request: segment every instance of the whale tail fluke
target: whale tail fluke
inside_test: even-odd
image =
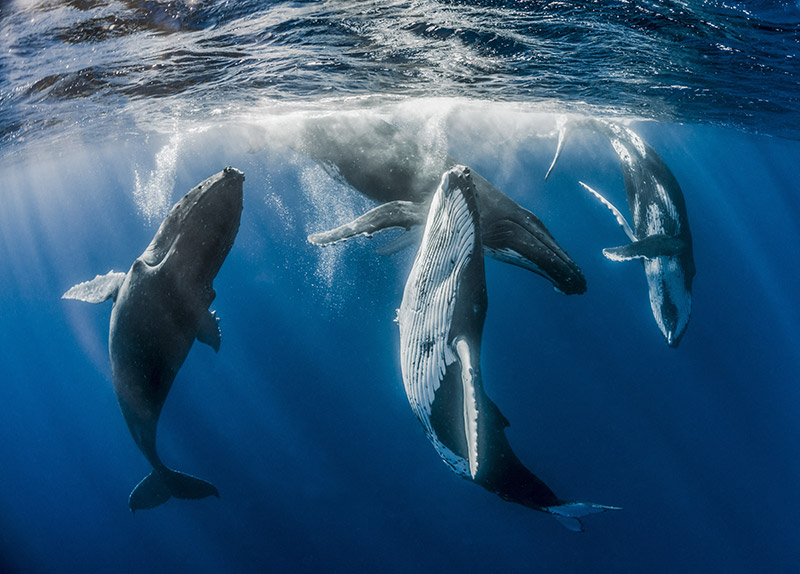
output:
[[[216,487],[208,482],[193,476],[168,469],[158,472],[154,470],[148,475],[134,488],[129,497],[129,506],[133,514],[137,510],[154,508],[164,503],[172,497],[184,499],[201,499],[212,495],[219,498],[219,493]]]
[[[583,532],[583,526],[580,517],[599,513],[610,510],[621,510],[620,507],[609,506],[591,503],[569,502],[563,502],[557,505],[546,507],[543,510],[551,514],[564,526],[568,529],[575,532]]]

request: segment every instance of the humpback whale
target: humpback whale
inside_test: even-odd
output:
[[[309,235],[308,240],[315,245],[327,245],[363,234],[368,236],[388,228],[419,229],[424,225],[432,195],[443,172],[458,162],[445,153],[426,152],[413,137],[386,122],[363,116],[346,116],[336,115],[309,120],[293,147],[323,165],[333,176],[342,180],[361,193],[382,204],[360,217],[335,229]],[[536,216],[522,207],[474,171],[471,178],[479,191],[480,211],[483,225],[482,242],[489,256],[530,270],[548,279],[558,291],[568,294],[584,293],[586,282],[579,268]],[[405,232],[399,239],[378,251],[386,253],[414,242],[419,236]]]
[[[629,208],[633,222],[632,227],[619,210],[598,192],[582,182],[578,182],[602,202],[612,213],[630,240],[631,244],[602,250],[606,258],[615,261],[642,260],[648,285],[651,308],[655,319],[669,347],[677,347],[687,327],[691,312],[691,291],[695,268],[690,230],[684,197],[676,178],[660,156],[638,135],[626,126],[594,119],[572,120],[561,126],[555,157],[544,179],[548,178],[560,155],[567,135],[575,129],[587,128],[602,134],[610,141],[619,159]]]
[[[169,469],[160,459],[156,449],[156,430],[161,410],[175,378],[196,338],[218,352],[221,338],[216,313],[208,310],[216,295],[212,283],[231,248],[238,231],[243,203],[243,174],[234,168],[228,167],[196,186],[174,205],[145,251],[135,260],[127,273],[112,272],[75,286],[64,293],[63,298],[99,303],[112,298],[109,334],[109,351],[113,384],[120,408],[135,442],[152,467],[152,471],[134,488],[129,497],[130,511],[156,507],[171,498],[197,499],[220,494],[213,485],[201,479]]]
[[[553,515],[570,530],[582,531],[579,517],[618,508],[589,503],[567,502],[559,499],[549,487],[522,464],[510,447],[504,429],[510,424],[484,391],[480,366],[481,340],[487,306],[487,299],[477,194],[468,168],[456,166],[445,173],[432,199],[422,240],[406,284],[398,316],[402,378],[411,407],[443,461],[458,475],[507,500]]]

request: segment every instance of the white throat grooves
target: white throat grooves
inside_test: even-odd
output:
[[[462,191],[457,188],[446,188],[449,182],[445,177],[432,202],[423,238],[407,282],[398,316],[401,340],[401,367],[405,389],[411,406],[429,436],[436,442],[430,421],[431,407],[448,365],[456,360],[455,354],[448,344],[455,302],[462,275],[472,256],[475,240],[475,225],[473,217]]]
[[[470,350],[469,345],[463,338],[459,338],[455,344],[456,351],[461,367],[461,378],[463,394],[463,405],[464,429],[468,453],[470,473],[473,479],[477,476],[478,468],[478,413],[475,386],[475,370],[471,362]]]

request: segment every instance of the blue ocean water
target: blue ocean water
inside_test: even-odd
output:
[[[5,318],[0,333],[0,572],[408,572],[796,572],[800,564],[800,455],[800,368],[800,276],[793,249],[800,239],[797,163],[800,156],[800,8],[796,2],[463,2],[285,2],[40,0],[3,3],[0,14],[0,294]],[[396,316],[415,249],[383,257],[373,251],[387,240],[362,238],[320,249],[305,237],[350,220],[375,205],[306,156],[279,143],[317,117],[331,116],[380,118],[450,153],[539,217],[587,276],[587,293],[565,297],[532,272],[486,259],[488,305],[481,364],[486,391],[511,423],[506,435],[520,459],[562,497],[623,507],[585,520],[585,533],[570,533],[547,515],[507,502],[456,476],[440,461],[409,407],[401,380]],[[131,515],[126,496],[150,468],[132,440],[113,393],[108,356],[109,303],[93,305],[59,299],[70,286],[113,269],[124,272],[147,245],[172,204],[193,186],[229,164],[245,172],[245,203],[239,235],[214,284],[223,340],[220,352],[195,344],[170,391],[159,425],[159,451],[169,466],[214,482],[221,499],[177,500]],[[589,132],[574,134],[549,181],[544,181],[564,114],[607,116],[626,123],[659,152],[681,185],[689,211],[697,270],[691,323],[678,349],[668,349],[652,317],[642,265],[608,261],[601,250],[627,240],[605,208],[577,184],[583,180],[622,207],[626,199],[617,158],[607,140]]]

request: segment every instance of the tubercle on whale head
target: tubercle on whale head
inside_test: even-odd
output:
[[[457,187],[469,187],[474,195],[477,195],[476,189],[471,177],[471,171],[469,167],[462,165],[454,165],[442,175],[440,186],[446,193]]]

